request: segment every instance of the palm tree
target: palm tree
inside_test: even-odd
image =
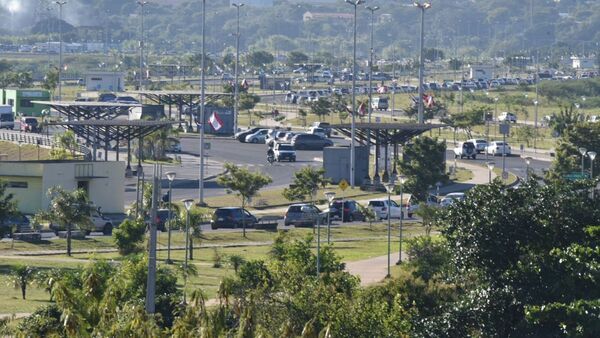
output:
[[[71,257],[71,237],[73,225],[77,225],[84,229],[91,226],[90,214],[92,209],[85,190],[79,189],[72,191],[68,191],[60,187],[56,186],[49,189],[47,194],[50,199],[49,209],[40,213],[35,217],[55,223],[61,228],[67,229],[67,255]]]
[[[25,300],[26,298],[26,291],[27,287],[32,281],[34,277],[34,270],[32,267],[20,265],[15,265],[17,266],[12,267],[10,274],[10,280],[12,284],[14,284],[15,290],[20,288],[22,295],[22,299]]]
[[[584,115],[579,112],[574,112],[574,105],[572,104],[568,106],[560,105],[560,112],[557,114],[553,113],[549,122],[549,125],[557,136],[563,135],[565,131],[570,130],[573,126],[579,122],[584,121]]]

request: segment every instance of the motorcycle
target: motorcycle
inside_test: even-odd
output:
[[[275,156],[273,155],[268,155],[267,157],[267,161],[272,165],[275,161]]]

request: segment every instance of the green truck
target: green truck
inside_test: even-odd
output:
[[[31,101],[50,101],[50,94],[48,90],[34,89],[0,89],[0,105],[8,105],[12,107],[12,110],[15,115],[40,117],[43,109],[47,108],[45,105],[35,104]]]

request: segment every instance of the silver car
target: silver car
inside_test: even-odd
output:
[[[308,227],[312,227],[319,221],[324,225],[326,221],[326,216],[323,216],[321,210],[315,206],[310,204],[294,204],[289,206],[285,214],[284,219],[284,225],[286,226],[293,225],[297,227],[305,226]]]

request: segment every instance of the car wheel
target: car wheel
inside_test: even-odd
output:
[[[251,140],[251,143],[255,143],[254,144],[258,143],[258,139],[255,138]]]
[[[103,234],[106,235],[111,235],[112,233],[113,228],[112,224],[107,223],[103,228]]]
[[[348,220],[346,221],[351,222],[355,221],[354,220],[354,219],[353,215],[349,215]]]
[[[472,155],[472,159],[475,160],[476,159],[476,155],[474,155],[476,154]]]

